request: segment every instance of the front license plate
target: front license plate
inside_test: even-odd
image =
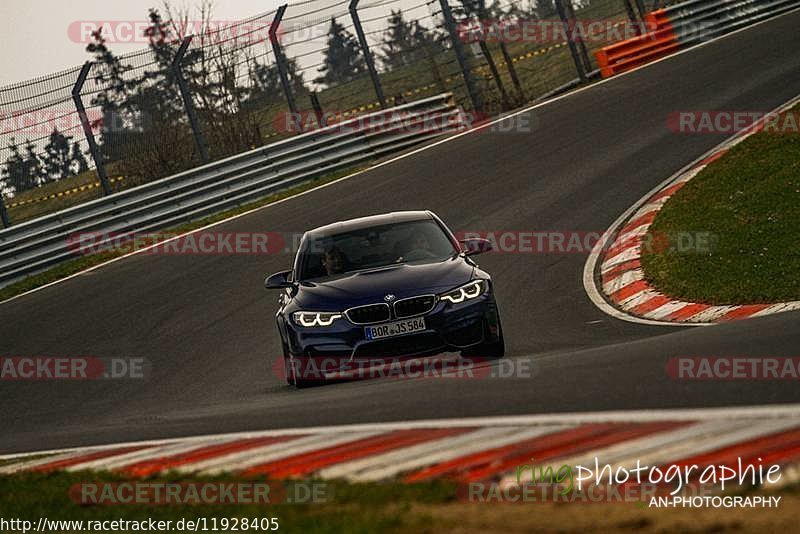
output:
[[[401,335],[426,330],[424,318],[419,317],[410,319],[366,327],[365,328],[365,336],[367,340],[371,340]]]

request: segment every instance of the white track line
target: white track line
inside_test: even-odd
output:
[[[720,305],[718,306],[712,306],[700,312],[689,318],[690,320],[699,322],[708,323],[712,322],[737,308],[737,306],[731,305]]]
[[[439,439],[405,448],[337,465],[323,469],[317,474],[323,478],[344,478],[354,481],[376,481],[391,478],[399,474],[441,463],[455,458],[571,428],[570,426],[561,425],[522,429],[518,427],[486,427],[464,435]]]
[[[768,315],[774,313],[796,310],[800,309],[800,302],[790,302],[786,303],[776,304],[758,312],[752,315],[754,317]]]
[[[281,436],[315,434],[337,434],[343,432],[385,432],[396,430],[426,428],[444,428],[496,426],[547,425],[616,422],[690,421],[722,419],[738,420],[744,418],[770,419],[791,417],[800,420],[800,403],[790,404],[773,404],[737,407],[631,410],[520,415],[418,420],[381,423],[363,423],[332,426],[300,427],[252,432],[244,432],[147,441],[131,442],[90,447],[94,451],[130,446],[160,445],[178,441],[195,443],[217,438],[221,440],[244,439],[269,436]],[[27,455],[52,454],[86,450],[90,448],[73,447],[62,449],[11,454],[0,456],[0,460],[16,459]]]
[[[652,223],[643,223],[638,226],[634,229],[627,232],[619,237],[618,242],[623,243],[628,241],[633,238],[637,238],[645,234],[648,230]]]
[[[648,319],[661,320],[674,312],[683,308],[690,304],[682,301],[672,301],[666,303],[651,311],[644,314]]]
[[[651,289],[646,289],[634,294],[627,298],[619,302],[626,307],[634,307],[639,305],[656,297],[660,296],[659,293]]]
[[[119,469],[139,462],[146,461],[188,452],[195,449],[224,442],[224,439],[216,438],[206,440],[188,443],[183,441],[177,443],[134,451],[95,460],[91,460],[73,465],[65,469],[69,471],[92,470],[110,470]]]
[[[612,280],[603,286],[604,291],[608,294],[612,294],[630,284],[644,278],[644,272],[640,269],[634,269],[636,270],[627,271]]]
[[[0,467],[0,474],[10,474],[33,469],[55,462],[67,460],[95,452],[91,449],[83,450],[79,449],[73,451],[61,454],[47,455],[46,457],[25,462],[24,457],[20,457],[21,461]]]
[[[340,445],[379,435],[386,432],[376,431],[366,432],[343,432],[338,435],[323,434],[315,435],[257,448],[251,450],[180,467],[178,471],[185,473],[197,472],[204,475],[213,475],[225,472],[231,472],[242,471],[255,466],[334,446]]]

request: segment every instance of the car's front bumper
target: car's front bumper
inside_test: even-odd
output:
[[[326,367],[331,368],[348,362],[429,355],[441,352],[461,350],[485,342],[487,336],[496,336],[498,320],[497,308],[493,295],[490,290],[479,297],[457,304],[439,300],[431,311],[423,315],[426,327],[424,331],[374,340],[367,339],[365,332],[366,325],[356,325],[343,318],[328,327],[303,328],[293,324],[286,324],[288,355],[293,359],[327,360]]]

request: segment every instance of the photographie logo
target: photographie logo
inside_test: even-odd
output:
[[[635,503],[640,506],[655,507],[705,507],[726,508],[779,507],[781,496],[759,496],[724,495],[725,491],[777,483],[782,477],[780,465],[763,463],[761,458],[751,461],[740,457],[730,464],[716,464],[706,465],[677,463],[664,465],[649,465],[638,459],[625,465],[603,463],[595,456],[589,464],[538,464],[532,457],[529,464],[518,464],[513,475],[496,482],[473,482],[459,487],[459,497],[470,502],[579,503],[583,504],[602,503]]]

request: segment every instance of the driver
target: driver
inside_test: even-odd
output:
[[[426,235],[422,233],[417,233],[413,238],[411,244],[410,251],[408,252],[415,251],[426,252],[431,253],[430,246],[428,239]]]
[[[433,258],[437,256],[431,249],[430,243],[425,233],[418,232],[412,235],[409,240],[406,252],[397,259],[396,262],[409,261],[413,261],[423,259]]]
[[[325,251],[322,260],[322,264],[326,271],[327,275],[332,275],[342,273],[344,269],[345,259],[343,252],[337,246],[332,246]]]

